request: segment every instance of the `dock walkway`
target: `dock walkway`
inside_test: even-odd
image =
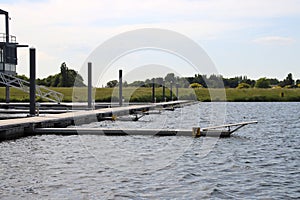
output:
[[[73,125],[87,124],[93,122],[102,120],[113,115],[121,116],[123,115],[134,114],[135,112],[146,111],[152,110],[156,108],[163,108],[167,107],[180,106],[191,102],[182,100],[180,101],[173,101],[169,102],[157,103],[142,105],[132,105],[124,107],[117,107],[107,108],[92,110],[71,112],[59,114],[52,114],[32,117],[12,119],[0,120],[0,141],[11,139],[15,139],[33,134],[35,128],[64,128]]]

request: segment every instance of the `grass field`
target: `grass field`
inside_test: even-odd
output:
[[[225,91],[221,89],[210,89],[210,90],[202,88],[201,89],[179,88],[179,99],[184,99],[204,101],[270,101],[296,101],[300,102],[300,88],[294,89],[259,89],[255,88],[247,89],[234,89],[230,88],[226,89],[226,97],[222,95]],[[125,101],[136,102],[151,102],[152,96],[152,88],[124,88],[123,94]],[[66,102],[79,101],[87,101],[87,88],[50,88],[56,91],[64,94],[64,100],[62,100]],[[118,101],[118,88],[98,88],[93,90],[93,95],[96,102],[103,102]],[[11,88],[11,102],[29,102],[29,95],[25,93],[14,88]],[[156,88],[155,93],[156,98],[157,102],[163,101],[162,96],[162,88]],[[5,88],[1,86],[0,91],[0,102],[5,102]],[[167,100],[170,100],[170,93],[169,89],[166,89]],[[175,94],[175,88],[173,91],[173,99],[176,99]],[[38,101],[43,101],[41,98],[37,98]],[[211,95],[213,98],[212,100]]]

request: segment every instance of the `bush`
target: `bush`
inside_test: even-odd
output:
[[[264,77],[265,78],[261,78],[256,81],[255,87],[258,88],[270,88],[270,81]]]
[[[189,87],[192,88],[203,88],[203,86],[201,84],[197,83],[192,83],[192,85],[191,83]]]
[[[240,89],[250,88],[251,86],[249,84],[245,83],[242,83],[238,84],[239,85],[235,88]]]
[[[293,88],[293,86],[289,85],[285,85],[284,88],[291,89],[289,88]]]

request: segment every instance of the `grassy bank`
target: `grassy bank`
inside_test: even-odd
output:
[[[226,99],[223,98],[221,89],[195,89],[179,88],[179,99],[189,99],[193,100],[197,98],[198,100],[203,101],[211,101],[211,97],[210,94],[213,94],[214,98],[213,100],[220,101],[251,101],[296,101],[300,102],[300,88],[296,89],[259,89],[255,88],[247,89],[234,89],[230,88],[226,89]],[[138,102],[150,102],[152,98],[152,88],[124,88],[123,94],[125,101]],[[86,101],[87,93],[86,88],[75,88],[75,90],[72,88],[50,88],[56,91],[64,94],[64,102],[72,102],[73,96],[75,101]],[[108,88],[98,88],[93,91],[97,102],[104,102],[117,101],[118,93],[118,89]],[[29,95],[21,91],[11,88],[11,102],[29,102]],[[163,101],[162,96],[162,88],[156,88],[156,98],[157,102]],[[0,101],[5,103],[5,88],[1,87],[0,90]],[[170,92],[167,88],[166,91],[167,100],[171,99],[170,98]],[[175,94],[172,98],[176,99]],[[38,101],[42,101],[39,97]],[[175,93],[175,89],[172,91]]]

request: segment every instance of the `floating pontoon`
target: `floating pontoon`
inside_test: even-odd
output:
[[[186,136],[199,137],[203,136],[218,137],[229,137],[233,133],[244,126],[251,124],[257,123],[257,121],[252,121],[248,122],[245,122],[232,124],[228,124],[219,126],[209,127],[201,129],[198,127],[191,129],[193,130],[183,129],[125,129],[91,128],[35,128],[34,131],[35,134],[47,134],[70,135],[98,135],[115,136],[138,135],[161,136]],[[233,130],[232,127],[236,127]]]

